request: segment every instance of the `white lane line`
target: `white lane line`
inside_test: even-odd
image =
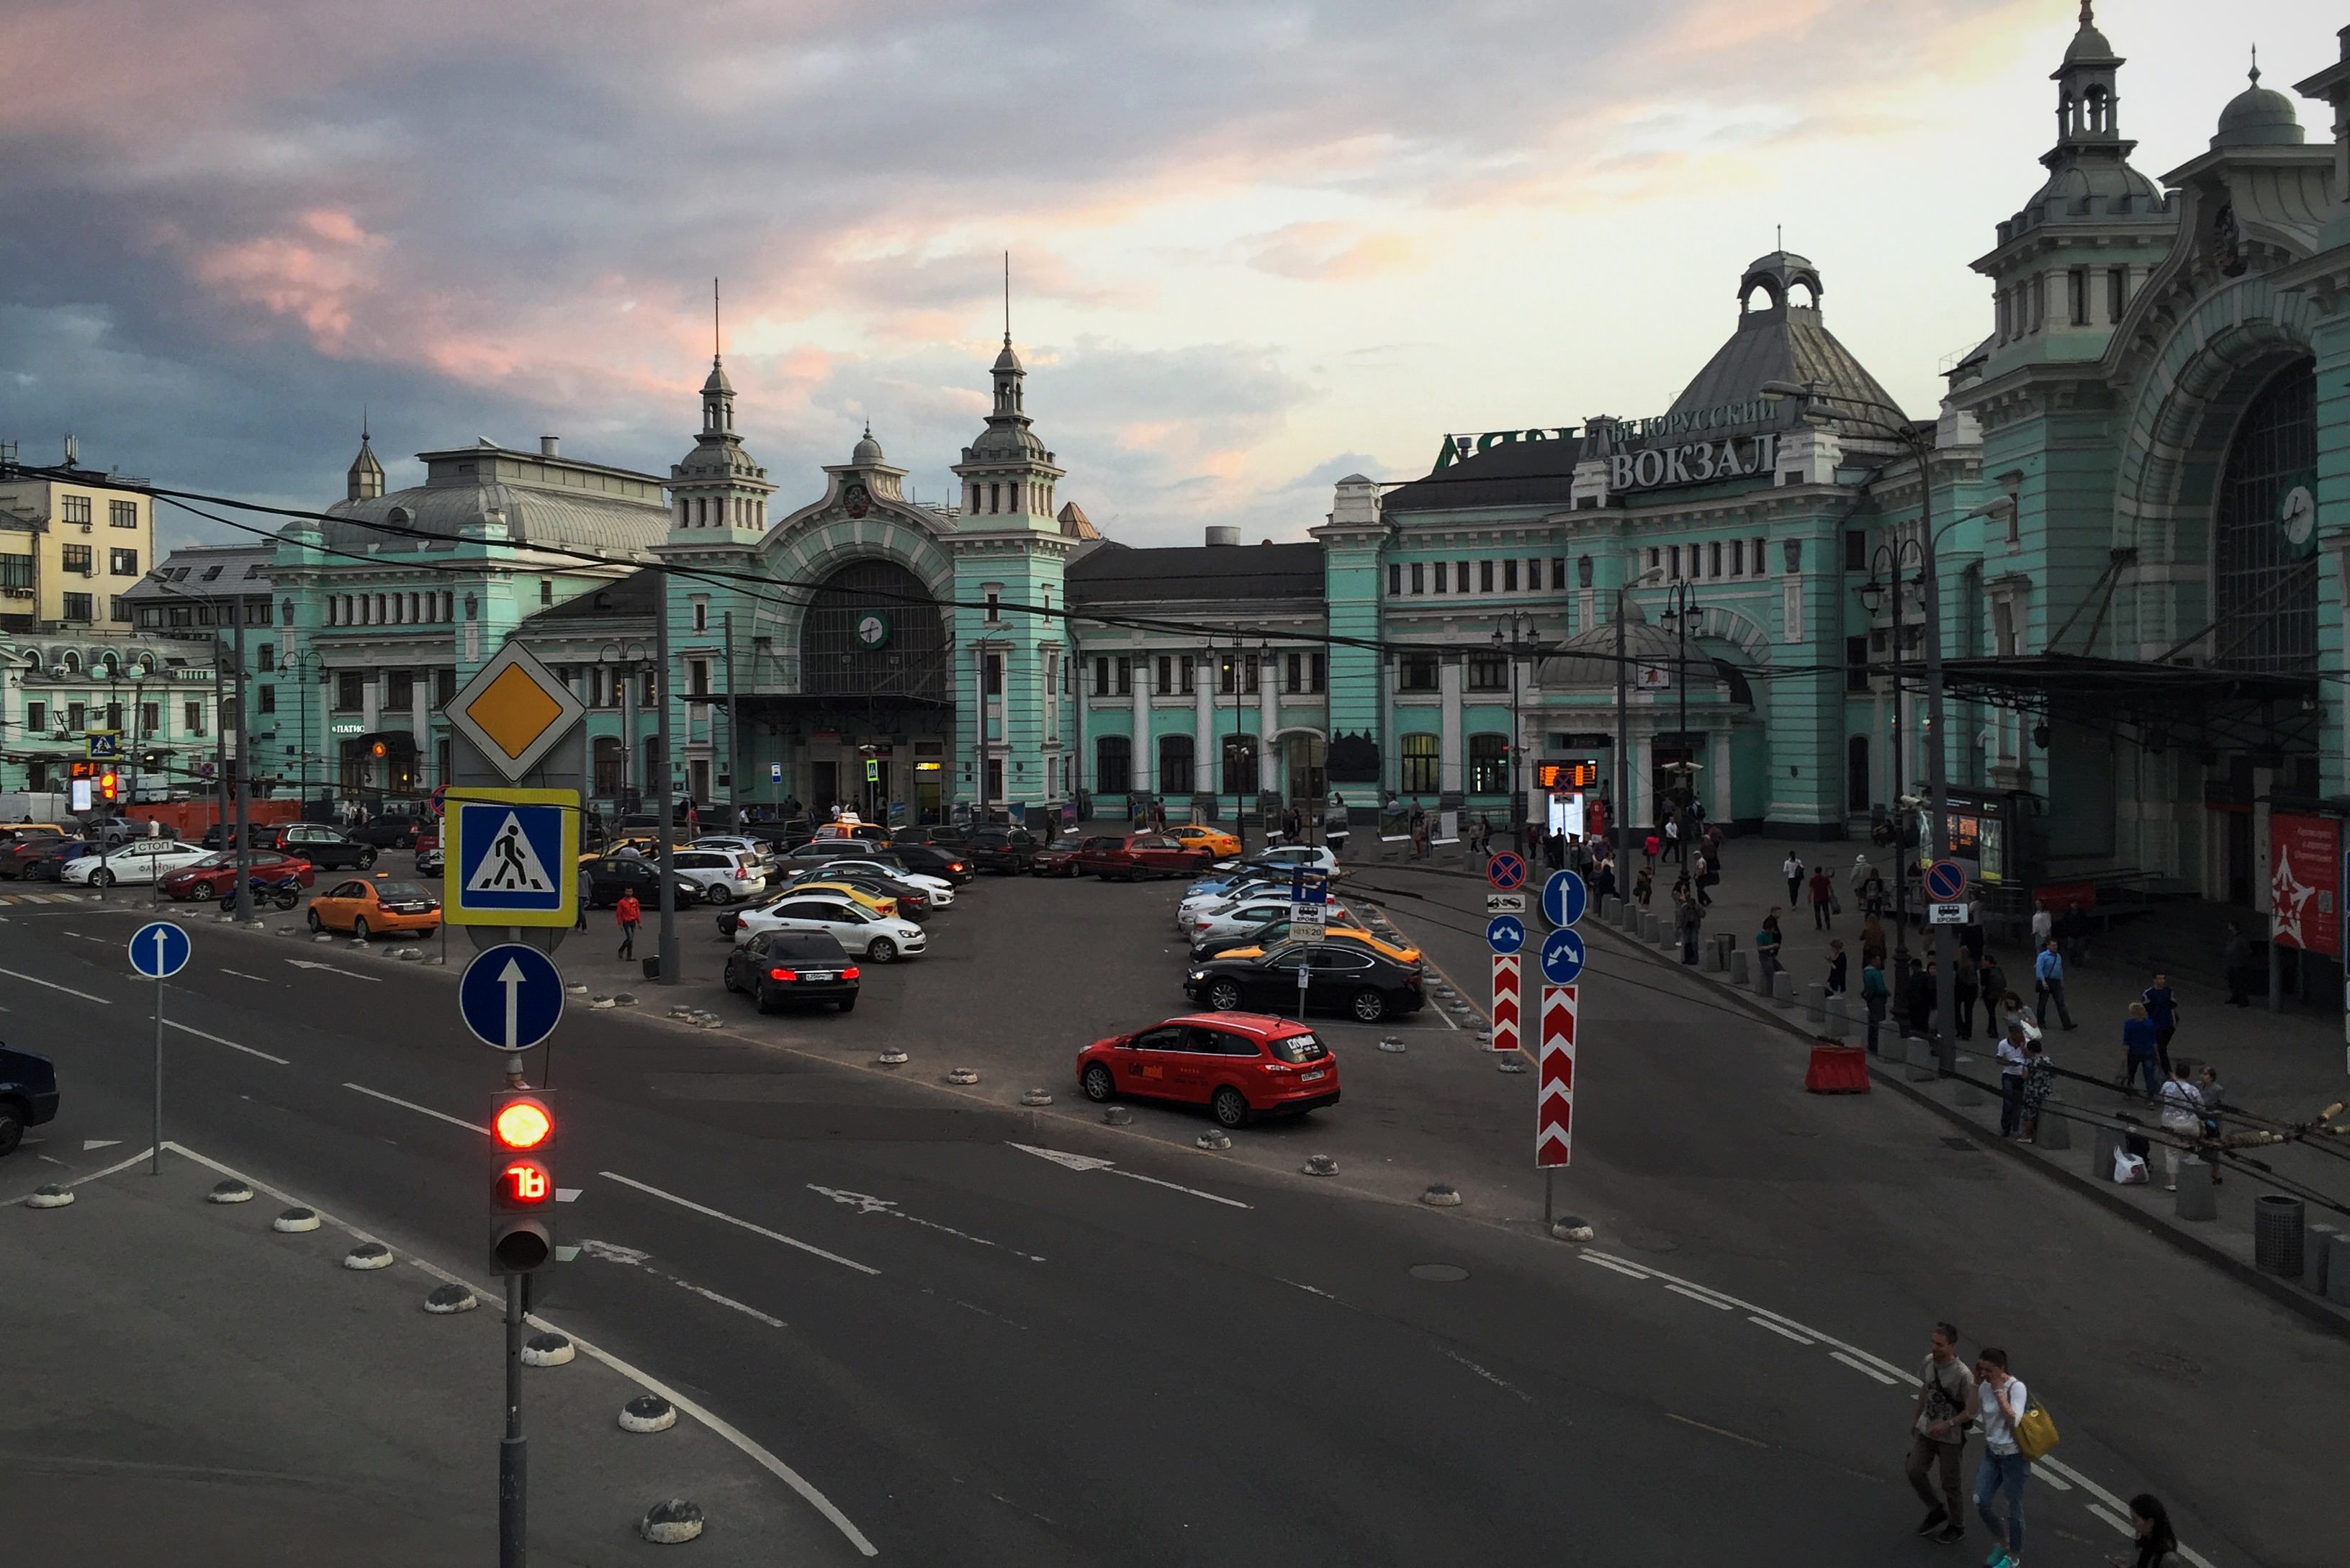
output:
[[[1438,1351],[1448,1358],[1467,1368],[1482,1378],[1508,1392],[1527,1405],[1534,1405],[1535,1401],[1533,1397],[1478,1364],[1445,1346],[1438,1345]]]
[[[380,982],[381,977],[363,974],[339,968],[334,965],[312,961],[287,959],[288,963],[299,969],[324,971],[362,980],[371,983]]]
[[[1746,1312],[1777,1322],[1877,1368],[1895,1382],[1907,1382],[1911,1373],[1865,1350],[1760,1305],[1703,1285],[1603,1253],[1586,1252],[1582,1254],[1587,1261],[1612,1262],[1629,1268],[1639,1267],[1643,1272],[1661,1282],[1686,1284],[1711,1293]]]
[[[1117,1168],[1115,1161],[1010,1141],[1009,1146],[1069,1169],[1081,1172],[1106,1170],[1114,1175],[1179,1191],[1227,1206],[1247,1210],[1252,1205],[1213,1193]]]
[[[2109,1525],[2125,1537],[2135,1536],[2134,1527],[2127,1521],[2099,1504],[2092,1503],[2087,1506],[2087,1511]]]
[[[1889,1376],[1866,1362],[1842,1351],[1831,1351],[1830,1357],[1884,1385],[1891,1386],[1897,1383],[1898,1379]]]
[[[1758,1439],[1668,1411],[1664,1413],[1669,1418],[1688,1426],[1711,1432],[1752,1447],[1767,1449],[1771,1445]]]
[[[1315,1287],[1278,1276],[1274,1276],[1276,1282],[1333,1302],[1337,1302],[1339,1298]]]
[[[262,983],[276,983],[264,977],[224,968],[219,972],[227,975],[256,981]]]
[[[687,1291],[718,1304],[730,1308],[775,1329],[787,1328],[785,1322],[712,1290],[672,1276],[671,1282]]]
[[[1252,1205],[1208,1191],[1121,1168],[1110,1168],[1110,1174],[1194,1196],[1212,1202],[1247,1210]]]
[[[2126,1505],[2114,1494],[2060,1460],[2044,1457],[2033,1464],[2034,1472],[2044,1470],[2051,1473],[2041,1478],[2057,1485],[2054,1477],[2060,1477],[2074,1483],[2116,1511],[2126,1511]]]
[[[1028,1261],[1042,1262],[1046,1261],[1043,1256],[1025,1252],[947,1225],[913,1215],[891,1200],[857,1192],[808,1184],[808,1189],[829,1199],[837,1203],[853,1207],[860,1213],[879,1213],[904,1220],[920,1227],[945,1233],[978,1245],[1008,1251]]]
[[[346,1082],[342,1086],[372,1097],[484,1136],[489,1135],[488,1127],[465,1121],[458,1117],[355,1083]]]
[[[1579,1255],[1584,1262],[1634,1279],[1646,1282],[1652,1276],[1638,1269],[1594,1253],[1586,1252]]]
[[[68,930],[64,934],[69,937],[111,947],[115,944],[110,940],[75,931]]]
[[[828,1499],[791,1467],[728,1422],[693,1400],[576,1334],[532,1313],[525,1320],[542,1331],[564,1334],[578,1350],[672,1404],[779,1479],[840,1531],[863,1556],[875,1557],[879,1550]],[[168,1139],[163,1147],[292,1206],[304,1201]],[[441,1282],[457,1285],[486,1299],[500,1293],[477,1285],[411,1254],[403,1260]],[[306,1204],[323,1220],[362,1241],[380,1240],[311,1204]]]
[[[2187,1560],[2192,1568],[2213,1568],[2213,1564],[2206,1558],[2191,1548],[2182,1543],[2178,1548],[2178,1553]]]
[[[1749,1321],[1766,1330],[1801,1345],[1811,1345],[1817,1343],[1809,1337],[1757,1315],[1749,1314]]]
[[[164,1022],[166,1026],[229,1048],[279,1064],[290,1064],[287,1059],[221,1037],[167,1018]]]
[[[2074,1490],[2071,1483],[2044,1469],[2045,1460],[2043,1460],[2034,1464],[2032,1469],[2032,1479],[2059,1492],[2068,1492]]]
[[[1730,1303],[1715,1299],[1711,1296],[1678,1284],[1667,1284],[1666,1290],[1718,1310],[1728,1311],[1731,1310]]]
[[[68,994],[103,1005],[111,1005],[109,999],[98,996],[38,977],[0,968],[0,975],[5,975]]]
[[[870,1276],[879,1275],[879,1270],[770,1229],[733,1216],[607,1169],[598,1173],[608,1179],[688,1210],[737,1227]]]
[[[152,1153],[152,1146],[104,1168],[68,1179],[61,1184],[69,1188],[107,1177],[148,1160]],[[61,1166],[66,1163],[45,1155],[38,1157]],[[21,1202],[25,1194],[6,1201],[12,1205]]]

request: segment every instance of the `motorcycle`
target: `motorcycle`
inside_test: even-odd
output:
[[[301,892],[298,877],[289,875],[273,879],[255,874],[249,880],[250,892],[256,904],[265,901],[280,911],[291,911],[299,902]],[[234,888],[224,893],[220,900],[220,907],[224,913],[234,912],[239,902]]]

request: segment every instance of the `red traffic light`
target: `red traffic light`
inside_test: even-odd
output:
[[[525,1097],[514,1097],[501,1105],[493,1121],[493,1135],[501,1147],[514,1150],[535,1150],[549,1146],[554,1135],[554,1122],[550,1111],[542,1102]]]
[[[513,1210],[536,1210],[552,1203],[556,1195],[552,1176],[546,1165],[536,1159],[525,1158],[510,1160],[499,1174],[496,1181],[495,1200],[499,1207]]]
[[[114,771],[108,771],[101,774],[99,782],[99,793],[102,799],[109,802],[117,801],[119,794],[119,776]]]

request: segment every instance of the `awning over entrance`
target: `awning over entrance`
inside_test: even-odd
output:
[[[2315,675],[2284,675],[2049,653],[2021,657],[1945,659],[1942,670],[1950,698],[2036,713],[2102,731],[2132,730],[2150,751],[2174,744],[2211,749],[2309,751],[2317,745],[2319,680]],[[1906,682],[1922,683],[1926,670],[1920,660],[1875,666]]]

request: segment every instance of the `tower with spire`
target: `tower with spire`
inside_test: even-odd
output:
[[[768,499],[776,488],[745,450],[735,422],[735,392],[723,365],[717,283],[713,278],[712,361],[701,390],[702,420],[694,448],[672,467],[671,544],[690,547],[754,543],[766,527]]]
[[[385,470],[371,450],[367,419],[363,414],[361,444],[347,472],[347,500],[353,502],[378,498],[384,494],[386,486]]]
[[[991,370],[993,398],[985,426],[952,470],[962,482],[962,504],[964,529],[1057,531],[1055,488],[1065,472],[1055,464],[1055,456],[1035,435],[1024,409],[1025,371],[1012,342],[1007,260],[1003,343]]]

